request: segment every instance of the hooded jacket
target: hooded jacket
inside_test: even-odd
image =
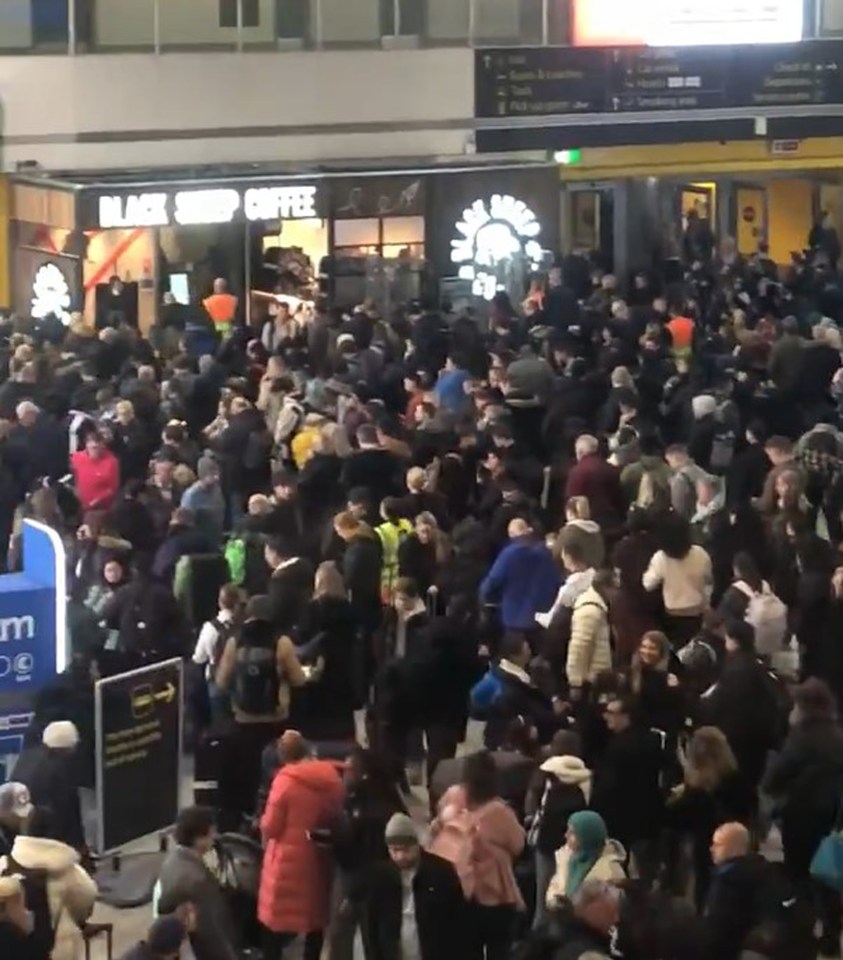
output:
[[[612,654],[610,642],[610,629],[608,619],[608,607],[604,599],[594,587],[590,586],[574,602],[571,630],[571,636],[567,654],[566,673],[569,684],[573,687],[580,687],[584,684],[592,682],[598,673],[612,669]]]
[[[592,786],[592,772],[579,757],[568,755],[550,757],[542,763],[534,777],[527,803],[527,814],[534,814],[528,836],[529,844],[549,856],[554,856],[557,849],[564,844],[568,820],[571,814],[586,808],[590,801]],[[557,784],[564,788],[555,798],[552,792]]]
[[[331,852],[312,842],[308,836],[311,831],[332,826],[340,816],[343,799],[343,786],[335,766],[327,761],[308,759],[286,765],[276,774],[261,822],[261,832],[265,847],[258,901],[258,916],[261,923],[271,931],[303,934],[327,928],[331,874]]]
[[[15,840],[12,850],[12,860],[25,870],[44,871],[47,876],[47,896],[55,937],[51,960],[79,960],[84,954],[84,944],[80,927],[89,919],[96,900],[97,888],[95,883],[79,864],[79,856],[72,848],[57,840],[19,835]]]

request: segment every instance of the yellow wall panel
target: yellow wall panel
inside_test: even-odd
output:
[[[810,181],[794,179],[788,180],[783,179],[769,181],[767,195],[768,207],[770,255],[777,264],[787,264],[791,261],[790,252],[804,250],[813,220],[813,194],[814,186]]]
[[[10,223],[9,184],[7,178],[0,176],[0,308],[7,308],[11,306],[10,261],[10,248],[9,241]]]
[[[587,148],[582,150],[582,161],[578,166],[560,166],[560,176],[564,181],[646,176],[687,176],[696,179],[712,174],[736,172],[768,172],[843,168],[843,137],[808,138],[797,142],[795,150],[782,154],[773,154],[771,142],[765,140],[693,143],[632,147]]]

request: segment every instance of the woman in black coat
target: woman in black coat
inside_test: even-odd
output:
[[[353,741],[355,737],[354,709],[362,703],[364,692],[364,680],[361,643],[354,609],[348,599],[342,577],[333,561],[320,564],[315,576],[313,599],[308,603],[299,624],[297,653],[302,663],[312,664],[316,673],[313,682],[295,692],[290,723],[311,741]]]
[[[763,783],[764,790],[776,800],[781,814],[781,830],[785,870],[792,881],[803,889],[813,887],[814,900],[823,929],[819,952],[827,956],[837,956],[841,931],[841,907],[839,893],[811,882],[809,873],[810,863],[820,842],[840,820],[840,807],[843,790],[843,729],[839,724],[833,696],[826,684],[814,677],[803,683],[795,692],[791,727],[782,749],[768,770]]]
[[[682,784],[674,788],[668,801],[667,822],[669,830],[689,836],[692,843],[692,857],[695,880],[695,898],[699,909],[705,903],[712,866],[710,849],[713,833],[720,825],[730,822],[740,822],[750,826],[756,801],[754,791],[739,774],[738,762],[725,736],[717,727],[698,728],[689,742],[684,762],[684,775]]]

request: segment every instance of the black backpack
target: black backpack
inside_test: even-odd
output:
[[[19,876],[24,890],[26,906],[32,914],[33,920],[32,943],[37,946],[36,954],[50,957],[54,947],[57,927],[64,907],[60,907],[54,922],[50,910],[48,891],[48,874],[46,870],[24,868],[9,856],[7,859],[4,876]]]
[[[260,470],[268,466],[273,447],[273,437],[267,428],[252,430],[248,437],[244,454],[243,464],[246,469],[252,471]]]
[[[280,681],[278,675],[277,652],[277,640],[273,638],[265,641],[244,641],[242,637],[237,639],[232,700],[235,707],[244,713],[258,716],[272,714],[277,711]]]
[[[533,841],[536,849],[545,855],[552,856],[565,844],[568,820],[571,815],[587,807],[585,796],[581,788],[575,784],[564,783],[551,773],[547,773],[545,779],[542,796],[534,825]]]
[[[225,649],[228,640],[235,635],[236,629],[236,625],[234,621],[223,622],[217,617],[210,621],[217,633],[217,637],[214,643],[211,658],[211,666],[212,670],[216,670]]]

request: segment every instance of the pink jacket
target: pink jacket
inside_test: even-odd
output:
[[[513,862],[522,852],[525,842],[525,833],[511,808],[502,800],[494,799],[473,810],[467,808],[464,789],[460,786],[452,786],[439,801],[437,818],[434,822],[429,851],[452,862],[460,880],[466,899],[485,906],[513,905],[522,911],[525,907],[513,871]]]

